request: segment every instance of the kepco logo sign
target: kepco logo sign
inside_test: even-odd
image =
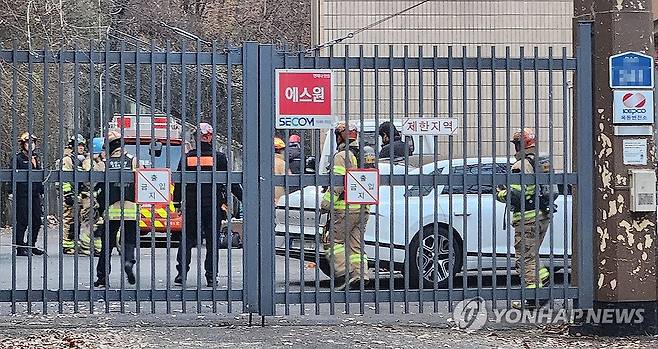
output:
[[[653,90],[636,90],[632,91],[624,90],[614,90],[614,115],[613,122],[619,124],[644,124],[653,123]]]
[[[646,104],[646,98],[643,93],[639,92],[633,93],[626,93],[622,98],[622,102],[625,107],[624,113],[644,113],[647,111],[644,107]]]

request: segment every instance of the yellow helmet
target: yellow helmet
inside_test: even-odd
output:
[[[39,140],[38,139],[38,138],[32,134],[31,134],[28,132],[23,132],[19,137],[18,139],[20,143],[24,143],[31,139],[33,141]]]
[[[279,137],[275,137],[273,141],[274,149],[276,150],[280,150],[285,148],[286,146],[285,142],[280,138]]]

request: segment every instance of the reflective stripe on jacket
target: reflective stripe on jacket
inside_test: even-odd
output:
[[[363,206],[359,204],[347,204],[344,199],[344,188],[341,184],[340,185],[334,186],[324,193],[323,197],[324,205],[330,207],[333,199],[333,208],[336,210],[351,211],[358,211]],[[337,152],[334,156],[334,163],[332,169],[332,174],[342,176],[346,175],[347,169],[350,168],[357,167],[357,159],[353,152],[346,148],[345,144],[341,144],[339,147]],[[356,142],[352,142],[354,146],[358,146]],[[346,153],[349,160],[346,161]],[[368,205],[362,205],[367,209]]]

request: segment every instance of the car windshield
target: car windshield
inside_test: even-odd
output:
[[[180,161],[182,148],[182,145],[173,145],[167,146],[167,144],[150,143],[142,143],[139,147],[139,161],[141,165],[147,168],[165,168],[176,169]],[[133,144],[127,144],[125,148],[128,153],[137,155],[137,145]],[[167,158],[169,155],[169,166],[167,166]]]

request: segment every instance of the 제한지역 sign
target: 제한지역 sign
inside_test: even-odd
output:
[[[401,133],[404,135],[424,135],[428,136],[451,135],[455,133],[459,126],[458,120],[455,118],[408,118],[403,121]]]

